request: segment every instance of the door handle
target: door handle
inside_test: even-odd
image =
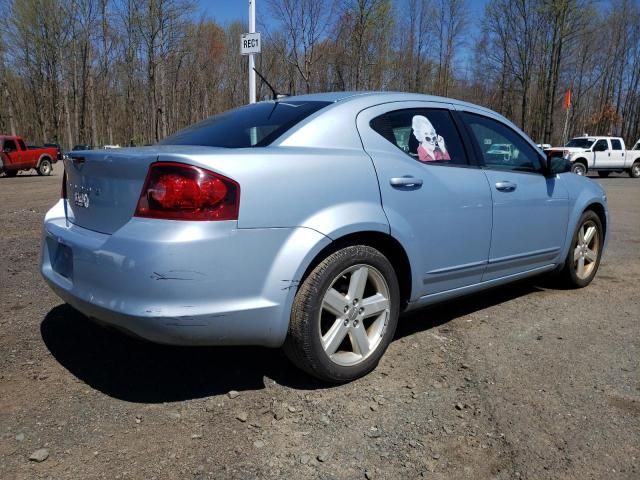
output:
[[[390,179],[391,186],[396,187],[418,187],[423,184],[423,180],[409,175],[399,177],[394,177]]]
[[[495,188],[500,191],[507,192],[511,192],[516,190],[517,186],[516,184],[508,181],[502,181],[495,184]]]

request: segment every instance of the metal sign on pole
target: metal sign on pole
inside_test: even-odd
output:
[[[262,52],[261,51],[261,34],[258,32],[254,33],[246,33],[241,35],[241,55],[250,55]]]

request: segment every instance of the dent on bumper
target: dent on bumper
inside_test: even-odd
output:
[[[41,263],[42,275],[54,291],[65,301],[86,315],[155,342],[182,345],[253,345],[280,346],[285,338],[298,272],[309,254],[327,244],[329,240],[318,232],[306,228],[238,229],[235,222],[172,222],[135,218],[112,236],[87,230],[66,222],[61,201],[47,214],[44,224]],[[69,260],[60,259],[60,249],[68,249]]]

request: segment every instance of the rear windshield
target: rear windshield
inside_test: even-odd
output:
[[[587,149],[590,148],[594,141],[594,139],[579,138],[576,138],[572,139],[565,145],[566,147],[583,148]]]
[[[159,144],[168,145],[193,145],[232,148],[259,147],[268,145],[299,122],[326,106],[331,102],[309,101],[273,101],[271,102],[262,102],[241,107],[209,118],[162,140]]]

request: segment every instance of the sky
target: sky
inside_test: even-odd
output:
[[[200,10],[206,17],[214,19],[220,23],[225,23],[240,19],[248,22],[248,1],[244,0],[196,0]],[[267,5],[266,0],[256,0],[256,16],[260,15],[260,10],[263,10]]]
[[[222,24],[236,20],[241,20],[248,21],[248,0],[196,0],[201,14],[213,19]],[[479,27],[477,23],[482,16],[484,7],[488,0],[467,0],[469,5],[470,13],[469,17],[474,24],[471,29],[476,32]],[[268,0],[256,0],[256,11],[257,23],[259,24],[261,20],[268,23],[270,21],[268,13]],[[394,0],[394,3],[405,3],[398,0]]]

